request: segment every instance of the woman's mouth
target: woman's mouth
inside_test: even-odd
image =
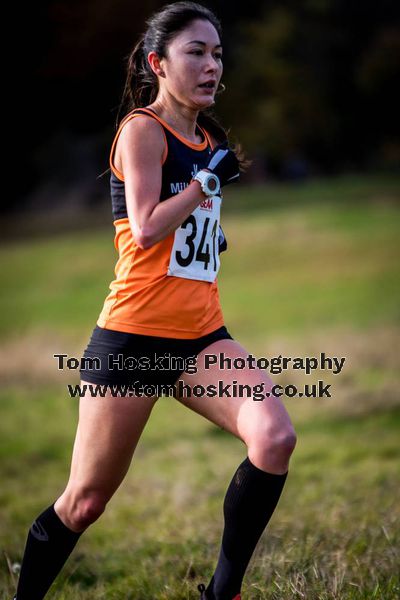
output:
[[[213,82],[206,82],[204,83],[199,85],[198,87],[199,87],[209,92],[209,93],[214,92],[215,88],[215,83]]]

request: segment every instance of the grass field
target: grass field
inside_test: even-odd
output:
[[[228,329],[249,351],[259,356],[317,356],[322,352],[347,359],[340,375],[320,371],[308,376],[292,370],[271,377],[278,383],[301,383],[322,380],[332,384],[332,399],[290,398],[284,400],[299,436],[282,499],[252,558],[242,588],[243,600],[272,600],[394,599],[399,597],[400,498],[399,445],[400,436],[399,367],[400,360],[399,181],[387,176],[350,177],[301,184],[235,189],[225,193],[222,222],[230,250],[221,255],[220,294]],[[1,350],[0,489],[0,600],[11,600],[28,529],[34,518],[62,493],[68,477],[71,452],[77,421],[77,401],[69,398],[66,383],[79,383],[78,372],[59,372],[52,354],[62,352],[81,357],[111,281],[116,257],[111,226],[104,230],[84,231],[7,243],[1,246],[2,284],[0,319]],[[128,474],[99,521],[85,532],[47,597],[56,600],[198,600],[197,584],[212,577],[222,532],[222,501],[233,472],[246,455],[244,444],[172,399],[160,398],[141,438]]]

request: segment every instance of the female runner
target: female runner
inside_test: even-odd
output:
[[[194,2],[178,2],[167,5],[147,21],[147,29],[129,56],[127,80],[122,104],[128,101],[128,112],[120,123],[111,150],[111,196],[116,234],[114,243],[119,252],[116,275],[83,357],[97,359],[97,370],[88,363],[81,368],[81,384],[105,386],[106,394],[93,398],[90,390],[80,399],[79,416],[69,479],[63,494],[36,518],[28,533],[15,600],[42,600],[82,534],[100,516],[127,473],[136,446],[160,392],[157,386],[176,385],[175,397],[189,408],[235,436],[247,446],[247,455],[234,474],[223,501],[224,526],[218,560],[208,586],[198,584],[202,600],[240,600],[242,581],[251,556],[277,504],[287,476],[289,459],[295,445],[295,434],[285,407],[272,393],[261,402],[250,396],[218,395],[190,396],[182,385],[195,386],[242,385],[268,393],[273,384],[263,369],[226,369],[205,357],[222,355],[231,360],[248,357],[247,350],[226,331],[219,300],[217,282],[219,254],[228,247],[219,222],[223,187],[238,180],[240,167],[245,168],[242,157],[227,146],[227,134],[210,111],[223,71],[220,21],[210,10]],[[135,386],[116,395],[109,384],[131,384]],[[144,394],[141,386],[153,386],[154,395]],[[171,361],[167,369],[158,368],[161,359]],[[189,368],[189,359],[196,361],[196,369]]]

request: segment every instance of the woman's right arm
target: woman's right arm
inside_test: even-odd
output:
[[[146,249],[163,239],[178,228],[200,203],[206,197],[203,193],[199,182],[193,181],[181,192],[161,202],[160,197],[162,178],[162,158],[165,148],[165,139],[160,124],[152,118],[141,118],[135,117],[126,123],[122,130],[118,139],[118,143],[125,185],[125,193],[128,217],[134,238],[139,247]]]

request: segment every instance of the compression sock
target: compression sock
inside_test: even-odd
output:
[[[259,539],[272,515],[280,497],[287,475],[273,474],[264,471],[252,464],[248,457],[239,465],[227,490],[223,505],[224,519],[224,528],[220,552],[215,572],[206,590],[206,596],[211,600],[232,600],[240,593],[242,582],[246,569]]]
[[[66,527],[55,512],[54,503],[36,518],[29,531],[21,566],[17,589],[16,600],[42,600],[75,546],[82,532],[77,533]]]

